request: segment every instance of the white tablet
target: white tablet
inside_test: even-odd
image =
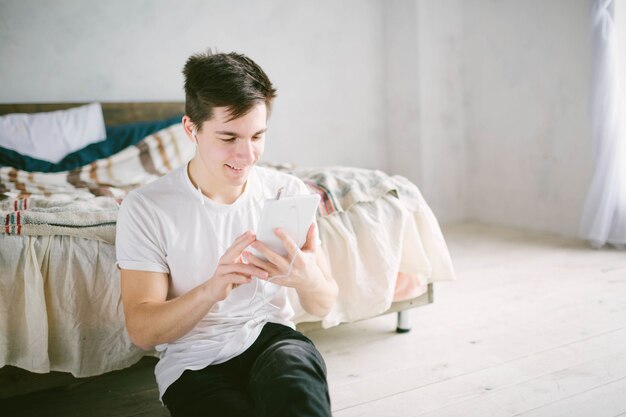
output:
[[[295,241],[300,249],[306,241],[307,232],[313,221],[320,199],[319,195],[314,194],[284,197],[277,199],[266,199],[256,233],[256,239],[262,242],[275,252],[283,256],[288,254],[282,242],[274,232],[275,228],[280,228]],[[253,251],[259,258],[266,259],[259,251]]]

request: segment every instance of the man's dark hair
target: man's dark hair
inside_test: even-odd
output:
[[[269,118],[273,100],[276,96],[276,90],[263,70],[251,59],[241,54],[233,53],[215,53],[210,50],[205,53],[192,55],[187,61],[183,70],[185,81],[184,87],[186,96],[185,107],[186,114],[199,131],[203,122],[213,118],[213,107],[227,107],[230,115],[229,121],[245,115],[259,102],[265,102]]]

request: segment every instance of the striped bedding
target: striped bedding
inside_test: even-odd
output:
[[[186,162],[193,156],[195,147],[186,137],[181,124],[175,124],[147,137],[141,141],[109,157],[70,171],[54,173],[26,172],[9,167],[0,167],[0,200],[33,197],[44,197],[55,201],[62,200],[87,200],[97,196],[109,197],[120,202],[130,190],[152,181]]]

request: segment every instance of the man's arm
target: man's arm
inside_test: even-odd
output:
[[[338,294],[338,287],[336,282],[332,276],[325,257],[319,247],[316,252],[316,264],[321,274],[319,278],[319,287],[310,290],[296,289],[301,304],[305,311],[318,317],[324,317],[329,313],[336,301]]]
[[[242,251],[256,239],[254,234],[247,232],[237,238],[220,259],[214,275],[209,279],[181,296],[170,300],[166,300],[169,286],[169,276],[164,273],[121,269],[121,290],[127,330],[133,343],[144,350],[148,350],[159,344],[173,342],[186,334],[207,314],[214,304],[226,298],[235,286],[251,282],[251,276],[267,277],[267,272],[257,267],[239,262]]]
[[[133,343],[144,350],[149,350],[159,344],[175,341],[187,333],[205,316],[215,303],[209,296],[206,285],[202,284],[182,296],[166,301],[169,277],[164,273],[129,270],[121,270],[121,290],[127,330]]]

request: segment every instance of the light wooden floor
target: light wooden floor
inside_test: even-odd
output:
[[[410,311],[413,329],[409,334],[395,334],[395,316],[385,316],[332,329],[308,333],[325,357],[328,367],[334,417],[433,416],[493,417],[502,416],[550,417],[554,416],[607,417],[626,416],[626,252],[611,249],[596,251],[577,241],[508,229],[473,225],[458,225],[443,228],[459,276],[457,282],[435,285],[435,304]],[[159,405],[152,373],[153,362],[149,361],[128,370],[103,376],[72,387],[33,394],[0,403],[0,414],[26,416],[167,416],[168,412]]]

